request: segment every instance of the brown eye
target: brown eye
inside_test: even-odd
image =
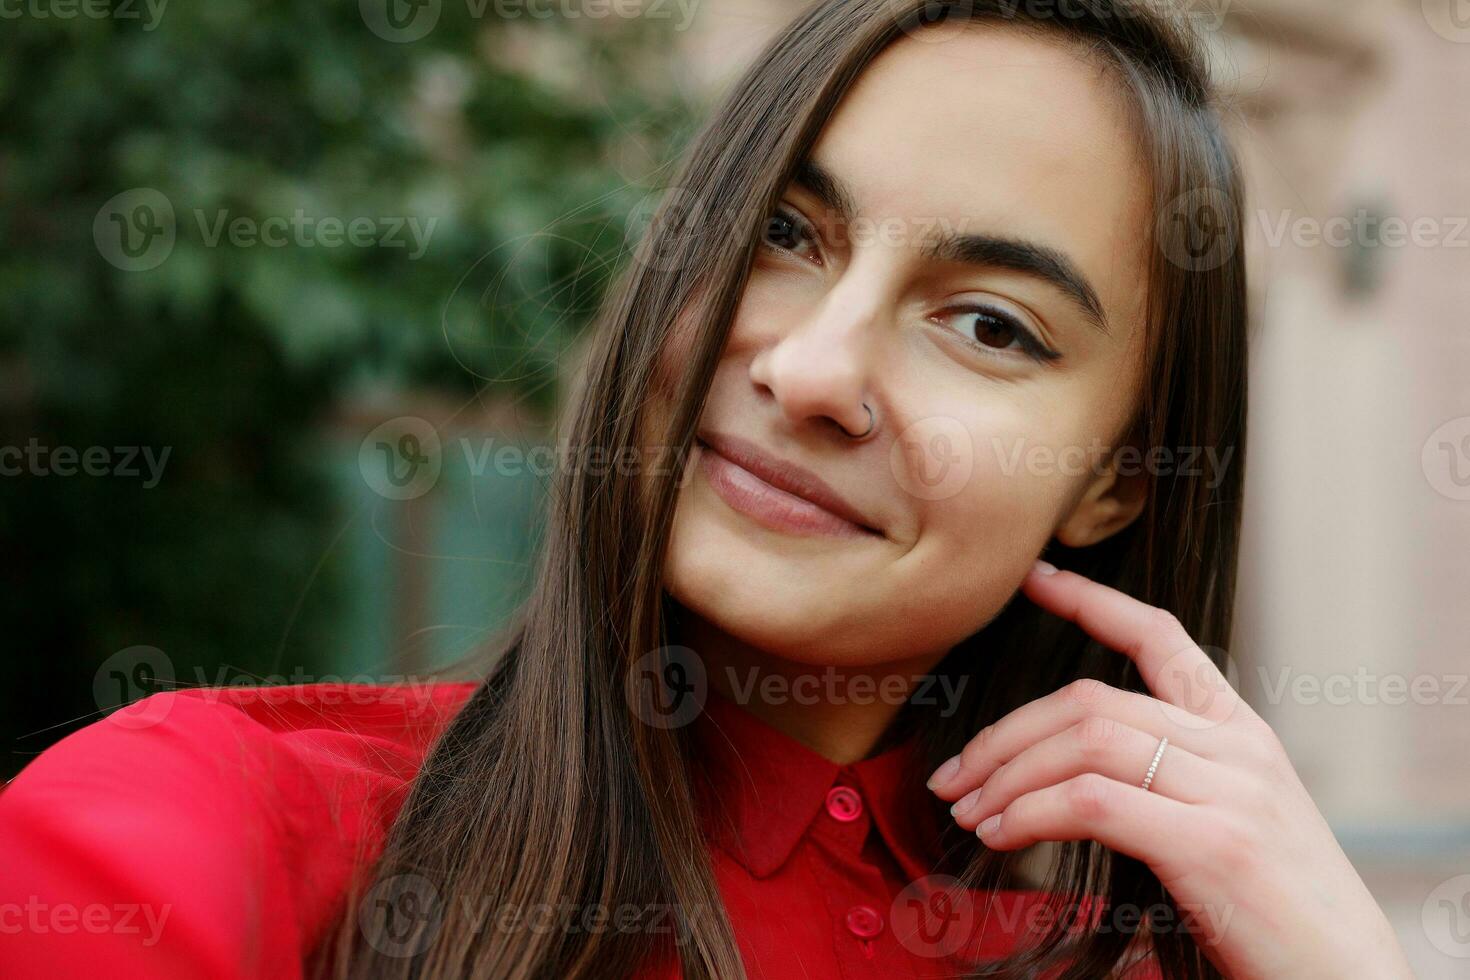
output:
[[[815,236],[810,227],[804,220],[784,209],[778,208],[767,221],[762,241],[765,245],[801,255],[803,247],[815,247]]]
[[[1007,352],[1018,353],[1039,361],[1054,360],[1062,355],[1043,344],[1034,334],[1011,315],[997,308],[973,305],[965,305],[948,310],[945,319],[955,322],[955,330],[968,343],[987,352]]]
[[[1000,349],[1005,349],[1019,343],[1019,336],[1012,322],[987,313],[977,312],[973,323],[974,338],[984,345]]]

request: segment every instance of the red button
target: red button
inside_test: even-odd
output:
[[[850,787],[842,786],[836,786],[829,790],[826,797],[826,807],[828,812],[834,819],[844,822],[850,822],[856,820],[861,814],[863,806],[860,795]]]
[[[883,921],[878,911],[870,906],[864,905],[851,907],[846,915],[846,924],[850,931],[859,938],[870,939],[880,934],[884,926]]]

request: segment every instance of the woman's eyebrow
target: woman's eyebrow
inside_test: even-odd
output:
[[[979,234],[943,234],[937,241],[926,247],[923,254],[926,259],[971,264],[992,268],[1000,268],[1034,276],[1054,285],[1070,298],[1089,324],[1105,334],[1110,333],[1105,314],[1095,291],[1085,277],[1062,252],[1052,247],[1026,240]]]
[[[841,180],[824,167],[807,157],[799,163],[792,179],[793,183],[803,188],[815,197],[829,210],[835,212],[843,222],[851,222],[856,210],[853,197]]]
[[[1106,334],[1110,332],[1105,313],[1095,290],[1074,263],[1060,250],[1037,242],[994,235],[945,233],[924,248],[923,256],[926,260],[949,262],[1004,269],[1036,277],[1051,284],[1069,297],[1090,325]],[[856,212],[853,196],[841,179],[808,157],[798,164],[791,181],[804,189],[845,222],[850,222]]]

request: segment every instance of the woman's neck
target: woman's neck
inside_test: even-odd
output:
[[[778,657],[741,641],[684,608],[669,621],[672,641],[697,651],[706,670],[710,688],[772,727],[840,765],[858,761],[887,748],[897,734],[892,727],[919,679],[934,667],[943,654],[863,666],[809,664]]]

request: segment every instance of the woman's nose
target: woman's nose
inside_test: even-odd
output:
[[[772,394],[786,419],[795,427],[809,420],[829,420],[850,435],[863,433],[871,423],[863,402],[873,399],[874,358],[879,346],[883,299],[875,290],[846,290],[835,288],[814,311],[781,335],[752,359],[749,370],[751,380]]]

